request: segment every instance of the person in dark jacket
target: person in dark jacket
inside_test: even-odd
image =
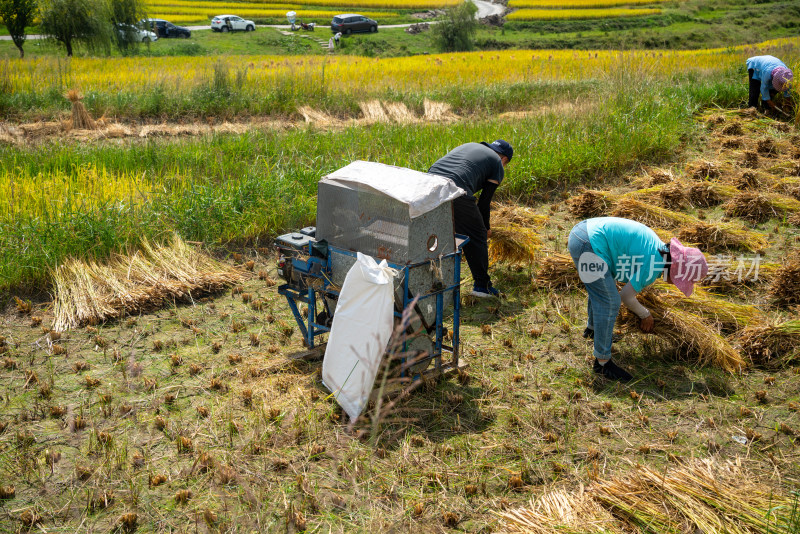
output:
[[[781,91],[787,99],[790,95],[789,91],[793,78],[793,72],[780,60],[770,55],[749,57],[746,61],[749,81],[749,92],[748,107],[757,107],[761,104],[765,104],[772,109],[777,109],[773,99]]]
[[[504,169],[513,156],[513,147],[507,142],[501,139],[490,143],[468,143],[458,146],[433,164],[428,172],[451,180],[467,193],[453,201],[454,229],[456,233],[469,237],[469,242],[463,247],[464,254],[473,277],[474,284],[471,294],[477,297],[500,297],[500,292],[492,286],[488,270],[488,238],[490,234],[490,204],[495,191],[504,178]],[[475,194],[480,191],[480,197],[476,201]]]

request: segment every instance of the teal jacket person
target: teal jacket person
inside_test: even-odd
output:
[[[765,103],[771,108],[775,108],[773,98],[778,92],[782,92],[787,99],[790,95],[789,91],[793,80],[793,72],[778,58],[768,55],[751,57],[746,60],[749,82],[749,94],[748,107],[758,107],[760,103]]]

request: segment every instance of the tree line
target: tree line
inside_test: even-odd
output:
[[[138,24],[146,15],[143,0],[0,0],[0,16],[20,53],[20,57],[24,57],[24,46],[27,36],[27,29],[38,21],[39,30],[42,35],[59,43],[65,48],[67,56],[73,56],[73,44],[79,43],[94,51],[110,52],[112,46],[116,47],[124,54],[129,53],[138,46]]]

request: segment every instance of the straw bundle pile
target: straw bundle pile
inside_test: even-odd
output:
[[[792,499],[777,494],[768,487],[754,482],[753,476],[744,472],[736,463],[729,461],[723,463],[706,459],[690,462],[665,472],[641,465],[636,466],[634,473],[627,477],[599,481],[590,488],[593,497],[631,527],[643,529],[648,532],[671,533],[700,532],[710,533],[745,534],[765,533],[778,524],[787,524],[792,514]]]
[[[558,489],[532,501],[529,508],[499,513],[506,532],[521,534],[591,533],[617,534],[635,532],[655,532],[667,534],[682,534],[688,532],[751,534],[775,531],[788,532],[793,520],[793,499],[777,493],[771,488],[759,482],[736,461],[719,462],[712,459],[696,459],[664,471],[637,464],[629,475],[597,480],[584,491],[583,487],[571,494]]]
[[[67,92],[67,98],[72,102],[72,123],[71,127],[74,129],[82,129],[93,130],[97,127],[95,122],[88,113],[85,107],[81,101],[82,95],[76,89],[72,89]]]
[[[489,241],[489,257],[492,262],[501,261],[512,263],[526,263],[530,264],[534,262],[536,253],[541,246],[542,242],[537,232],[529,227],[513,224],[505,226],[492,226],[491,237]]]
[[[750,220],[754,222],[763,222],[774,216],[781,216],[788,213],[795,213],[800,212],[800,201],[793,198],[775,194],[763,194],[756,192],[743,192],[731,199],[725,207],[726,214],[730,216],[735,216]]]
[[[760,263],[756,266],[745,261],[740,267],[738,262],[721,267],[713,273],[710,272],[708,277],[702,283],[703,286],[717,291],[727,291],[747,286],[770,283],[774,280],[776,274],[783,265],[776,263]]]
[[[654,171],[650,174],[650,186],[655,186],[661,184],[665,184],[670,182],[674,180],[674,176],[670,170],[659,169]]]
[[[554,253],[544,258],[541,262],[541,266],[537,276],[537,281],[539,285],[550,289],[559,288],[567,288],[582,285],[580,279],[571,256],[564,254]]]
[[[693,205],[700,207],[708,207],[715,206],[732,197],[740,192],[735,187],[717,182],[706,181],[702,181],[691,186],[689,190],[689,198]]]
[[[766,318],[762,312],[754,306],[737,304],[718,297],[697,286],[690,298],[686,297],[674,286],[663,281],[659,281],[653,285],[653,289],[660,292],[664,304],[696,315],[717,326],[722,330],[728,332],[734,332],[750,325],[764,322]]]
[[[625,197],[617,202],[611,215],[632,219],[652,227],[659,227],[669,229],[678,228],[677,233],[679,239],[698,244],[710,251],[720,248],[735,247],[743,248],[756,252],[765,249],[769,243],[763,234],[747,230],[741,226],[729,223],[709,224],[689,215],[672,211]]]
[[[800,305],[800,255],[786,262],[778,268],[774,275],[770,289],[770,294],[774,299],[776,304],[780,306],[789,306]]]
[[[69,260],[54,270],[55,297],[54,310],[56,330],[62,330],[88,323],[97,323],[129,313],[161,306],[169,301],[193,297],[199,294],[211,292],[239,283],[244,279],[244,275],[235,268],[223,265],[210,257],[188,246],[179,237],[174,236],[171,243],[163,245],[154,245],[146,241],[142,244],[142,250],[129,255],[115,255],[105,265],[73,259]]]
[[[800,320],[796,319],[775,325],[749,327],[744,330],[739,338],[742,353],[749,357],[755,365],[768,366],[781,366],[800,358]]]
[[[737,179],[735,183],[735,187],[740,190],[757,190],[761,187],[762,183],[760,177],[755,173],[750,171],[746,171],[740,175]]]
[[[615,195],[608,191],[590,190],[586,190],[577,195],[572,197],[567,200],[568,211],[574,216],[580,218],[588,218],[602,216],[607,214],[619,196]]]
[[[631,198],[647,202],[656,203],[670,209],[680,209],[685,207],[687,199],[685,188],[680,182],[670,182],[669,183],[652,186],[648,188],[636,190],[622,195],[622,198]]]
[[[688,165],[686,170],[687,174],[698,180],[706,180],[715,178],[720,175],[720,168],[718,164],[714,162],[705,160],[699,160],[701,161],[694,162]]]
[[[639,294],[638,299],[651,313],[655,321],[655,328],[653,333],[671,343],[684,357],[697,360],[702,365],[712,365],[732,373],[738,372],[746,367],[746,361],[719,333],[716,328],[703,317],[677,307],[669,302],[670,300],[652,289]],[[629,330],[638,330],[639,318],[625,309],[623,321]]]
[[[493,232],[495,226],[503,226],[514,225],[530,227],[539,227],[545,224],[550,218],[545,215],[541,215],[534,212],[531,208],[508,203],[503,203],[492,208],[491,215],[491,221]]]
[[[617,520],[585,491],[583,485],[576,491],[554,490],[530,501],[529,508],[507,511],[500,514],[505,523],[504,531],[510,533],[539,534],[584,534],[590,532],[602,532],[608,534],[623,533]]]
[[[675,233],[680,240],[696,244],[708,252],[713,252],[730,248],[738,248],[758,252],[763,251],[769,244],[766,236],[760,233],[748,230],[736,224],[728,223],[720,223],[714,224],[698,221],[693,224],[681,227]]]
[[[693,224],[699,220],[689,215],[676,212],[650,204],[629,197],[620,199],[615,205],[611,213],[613,216],[626,218],[638,221],[646,225],[667,228],[676,228],[682,226]]]

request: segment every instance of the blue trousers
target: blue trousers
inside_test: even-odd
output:
[[[597,280],[588,284],[584,283],[588,294],[588,301],[587,312],[588,316],[587,327],[594,331],[594,356],[600,360],[606,360],[611,357],[612,337],[614,327],[621,303],[621,298],[617,289],[616,283],[610,269],[606,269],[604,276]],[[579,258],[586,252],[593,252],[589,239],[586,221],[582,221],[571,230],[568,240],[568,249],[577,269],[579,269]]]

